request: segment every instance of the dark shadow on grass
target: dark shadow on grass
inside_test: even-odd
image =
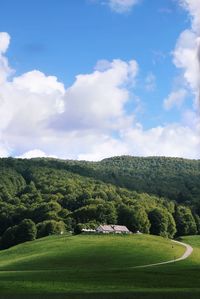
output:
[[[9,295],[1,295],[0,293],[0,299],[199,299],[200,297],[200,292],[181,292],[183,291],[177,292],[170,292],[166,291],[168,292],[145,292],[123,293],[98,293],[94,294],[90,293],[78,294],[37,294],[27,295],[23,294]]]

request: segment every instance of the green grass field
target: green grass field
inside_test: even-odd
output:
[[[158,237],[148,235],[110,236],[97,235],[91,236],[80,235],[76,236],[54,236],[45,238],[19,245],[7,250],[0,252],[0,298],[27,298],[50,298],[55,299],[60,298],[80,299],[84,298],[93,299],[119,299],[166,299],[200,299],[200,236],[187,237],[182,240],[192,245],[194,249],[193,253],[187,260],[176,263],[148,268],[135,269],[134,266],[160,262],[180,257],[186,249],[179,245],[175,245],[169,240]]]

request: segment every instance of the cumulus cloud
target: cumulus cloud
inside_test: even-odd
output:
[[[180,0],[180,3],[183,8],[187,10],[191,18],[191,28],[185,30],[181,33],[179,37],[173,54],[174,58],[173,60],[176,67],[182,70],[183,76],[184,79],[189,88],[194,95],[194,105],[196,105],[198,101],[199,96],[200,80],[200,59],[199,55],[200,49],[200,4],[199,0]]]
[[[0,34],[0,85],[0,145],[0,156],[6,156],[14,152],[23,151],[25,149],[29,150],[35,147],[33,144],[35,139],[44,136],[47,123],[53,115],[61,113],[63,110],[64,103],[62,98],[65,92],[64,85],[58,81],[56,77],[52,76],[47,76],[38,71],[32,71],[17,77],[17,76],[8,81],[8,77],[12,73],[5,56],[5,52],[9,45],[10,38],[8,34]]]
[[[186,109],[186,111],[185,109],[182,115],[182,121],[185,125],[190,127],[193,131],[200,135],[200,127],[199,114],[195,111],[190,109]]]
[[[200,128],[191,128],[187,125],[173,124],[147,129],[146,130],[139,124],[121,131],[120,137],[117,141],[109,136],[99,139],[93,140],[92,146],[87,148],[85,153],[79,153],[78,158],[82,160],[90,160],[95,161],[107,157],[118,155],[123,155],[125,154],[139,156],[169,156],[176,157],[195,158],[199,157],[200,140],[199,138]]]
[[[54,79],[38,72],[34,71],[15,78],[14,78],[12,82],[7,82],[0,87],[0,100],[1,104],[0,115],[1,120],[0,127],[3,131],[5,130],[11,134],[29,134],[29,132],[37,132],[43,127],[50,117],[58,113],[62,112],[63,102],[62,98],[63,94],[62,85]]]
[[[106,67],[99,69],[99,64],[95,67],[95,71],[90,74],[86,74],[78,75],[73,85],[67,89],[63,98],[65,104],[63,114],[58,116],[54,121],[54,126],[64,130],[80,129],[79,130],[94,128],[99,129],[107,128],[117,129],[119,125],[122,125],[122,117],[126,123],[124,107],[131,96],[127,87],[129,84],[133,85],[138,71],[138,66],[135,60],[127,62],[120,60],[114,60],[111,62],[107,62]]]
[[[129,148],[134,155],[145,156],[168,156],[179,157],[192,158],[199,157],[199,146],[200,148],[199,130],[193,130],[189,127],[176,124],[170,124],[172,125],[160,126],[146,130],[145,130],[140,126],[129,130],[125,133],[123,138],[129,146]]]
[[[39,94],[45,94],[47,95],[52,93],[52,91],[56,91],[62,94],[64,94],[65,89],[62,83],[58,82],[57,78],[54,76],[45,76],[42,72],[35,70],[30,72],[26,73],[19,77],[15,77],[13,81],[13,85],[18,89],[21,90],[27,90],[32,93]]]
[[[191,18],[192,26],[192,31],[197,32],[195,33],[200,34],[200,4],[199,0],[179,0],[180,5],[188,12]]]
[[[130,102],[137,107],[137,102],[133,93],[139,68],[136,60],[124,61],[118,59],[111,61],[104,60],[98,62],[91,73],[77,75],[73,84],[67,88],[54,76],[49,76],[35,69],[19,76],[14,76],[8,80],[10,69],[7,62],[7,69],[0,63],[0,74],[4,73],[0,86],[0,156],[6,156],[13,155],[24,158],[41,157],[47,157],[52,156],[62,158],[96,160],[111,156],[124,154],[139,155],[151,155],[182,156],[195,158],[199,156],[199,129],[196,125],[191,128],[186,122],[192,116],[189,112],[185,117],[185,125],[167,125],[145,130],[142,125],[136,123],[136,116],[126,110],[126,105]],[[4,40],[1,44],[0,61],[7,61],[5,55],[10,39],[4,35]],[[168,106],[173,106],[173,100],[168,100]]]
[[[22,155],[17,157],[17,158],[28,159],[33,158],[48,157],[54,157],[50,155],[48,155],[44,152],[40,150],[36,149],[32,150],[31,150],[22,154]]]
[[[125,13],[130,11],[140,0],[107,0],[108,4],[113,11],[119,13]]]
[[[171,93],[170,94],[164,101],[164,107],[166,110],[170,110],[172,107],[177,106],[175,107],[180,108],[182,105],[187,95],[187,91],[184,89],[181,89],[177,90]]]
[[[94,148],[95,143],[100,151],[107,155],[111,150],[118,153],[116,140],[109,137],[117,130],[131,125],[133,119],[133,115],[127,115],[125,111],[125,105],[131,98],[131,94],[129,91],[129,86],[133,87],[138,71],[138,66],[135,60],[127,62],[120,60],[98,62],[93,71],[89,74],[81,74],[76,77],[75,81],[67,90],[62,83],[54,76],[48,76],[37,70],[30,71],[19,76],[15,76],[9,81],[5,79],[0,86],[0,142],[2,146],[0,149],[0,154],[3,156],[14,153],[18,156],[25,157],[31,157],[55,155],[61,157],[69,157],[78,158],[88,153],[90,148]],[[3,53],[9,45],[4,41],[1,48]],[[4,55],[2,59],[7,59]],[[109,146],[109,142],[114,145]],[[103,155],[100,152],[99,157]]]
[[[177,41],[175,48],[173,52],[173,61],[175,66],[181,71],[182,83],[182,88],[178,87],[177,90],[173,91],[164,101],[164,107],[169,110],[173,106],[180,107],[185,98],[186,94],[185,89],[187,89],[190,94],[193,101],[193,113],[196,113],[196,117],[200,120],[199,114],[200,100],[200,0],[179,0],[179,4],[188,12],[191,22],[191,27],[183,31],[180,35]]]
[[[198,50],[200,43],[200,39],[193,31],[189,30],[184,30],[186,31],[182,32],[177,42],[176,47],[174,51],[174,63],[176,67],[181,69],[183,72],[183,77],[186,83],[192,92],[195,96],[195,102],[196,102],[198,95],[199,91],[200,73],[198,57]]]
[[[104,158],[112,156],[117,156],[126,154],[130,154],[128,144],[119,139],[115,139],[109,136],[101,136],[100,140],[98,139],[94,140],[93,142],[87,150],[86,152],[80,152],[77,159],[81,160],[96,161],[101,160]]]

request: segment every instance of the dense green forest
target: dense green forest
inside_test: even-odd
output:
[[[143,158],[126,156],[104,159],[100,162],[92,162],[50,159],[45,158],[28,160],[24,159],[4,158],[0,159],[0,242],[1,248],[7,248],[16,244],[51,234],[69,232],[80,233],[82,228],[94,228],[101,223],[126,225],[133,232],[139,231],[167,237],[200,233],[200,161],[174,158],[156,157]]]

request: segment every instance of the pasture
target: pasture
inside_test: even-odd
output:
[[[135,299],[157,299],[180,299],[186,298],[195,299],[200,297],[200,236],[184,237],[183,241],[193,246],[194,250],[192,254],[187,260],[167,265],[162,265],[149,268],[133,268],[136,266],[160,262],[174,259],[179,257],[184,253],[185,248],[166,239],[160,237],[147,235],[78,235],[76,236],[53,236],[22,244],[0,252],[0,298],[25,298],[44,298],[60,299],[65,298],[76,299],[85,298],[98,299],[102,298],[107,299]]]

